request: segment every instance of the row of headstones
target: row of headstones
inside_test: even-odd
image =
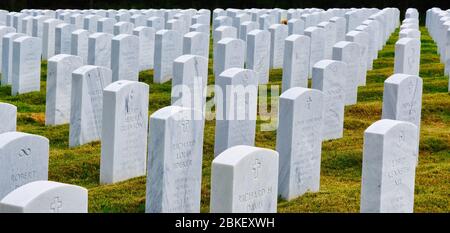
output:
[[[292,19],[288,21],[288,26],[278,23],[270,25],[267,30],[263,24],[248,20],[240,25],[240,34],[235,26],[231,26],[234,21],[228,16],[217,16],[230,18],[227,26],[218,26],[214,31],[214,72],[216,76],[226,69],[233,67],[243,68],[245,63],[247,68],[257,71],[259,76],[259,84],[267,84],[270,68],[283,68],[283,91],[293,86],[306,86],[308,75],[310,78],[313,65],[322,59],[332,59],[333,45],[337,42],[344,40],[355,42],[360,46],[361,59],[352,59],[357,67],[354,67],[362,80],[360,84],[365,85],[365,71],[372,68],[372,62],[377,56],[377,51],[381,49],[390,34],[397,26],[398,10],[390,9],[385,9],[374,14],[366,16],[369,18],[358,17],[362,25],[354,25],[355,30],[351,30],[346,34],[352,24],[353,15],[366,15],[372,12],[364,8],[343,13],[345,17],[333,17],[314,26],[305,29],[304,19]],[[309,18],[313,16],[306,14],[302,16]],[[296,24],[291,24],[295,20]],[[225,20],[222,24],[226,24]]]
[[[276,193],[289,200],[297,197],[308,191],[318,191],[320,179],[320,164],[321,142],[327,139],[327,133],[332,127],[327,126],[326,99],[338,99],[337,96],[326,96],[330,93],[343,93],[345,74],[345,63],[336,61],[323,60],[313,65],[313,88],[317,87],[319,82],[327,87],[323,92],[306,88],[294,87],[284,92],[280,97],[279,126],[277,133],[277,152],[261,148],[239,145],[226,150],[214,159],[212,168],[211,197],[211,212],[276,212]],[[420,53],[407,53],[408,50],[420,50],[421,43],[396,43],[396,69],[408,72],[404,74],[400,73],[393,75],[385,81],[382,118],[391,120],[382,120],[375,123],[365,131],[365,137],[361,205],[361,212],[413,212],[415,167],[418,160],[418,149],[422,91],[422,80],[417,76],[420,57]],[[237,141],[244,142],[241,131],[229,138],[238,137]],[[234,129],[245,128],[250,122],[243,124],[235,124]],[[276,171],[276,156],[279,152],[279,169]],[[262,163],[263,157],[256,154],[266,154],[267,162]],[[402,63],[397,61],[415,60],[411,63]],[[222,128],[216,121],[216,130]],[[273,177],[278,175],[278,185]],[[232,196],[228,191],[234,188]],[[233,179],[225,178],[229,174]],[[419,41],[414,37],[414,42]],[[278,192],[274,191],[278,186]],[[240,177],[235,176],[242,173]]]
[[[54,11],[42,10],[23,10],[19,13],[15,12],[0,11],[0,25],[13,26],[20,32],[35,33],[39,35],[42,28],[42,22],[48,19],[57,19],[66,24],[72,24],[75,29],[84,29],[88,30],[92,33],[99,32],[104,32],[112,34],[115,31],[114,26],[117,22],[121,24],[117,25],[124,28],[144,26],[154,27],[156,31],[169,27],[183,27],[184,32],[188,32],[191,25],[200,24],[210,25],[210,11],[206,9],[196,10],[194,9],[180,10],[173,9],[169,10],[122,10],[117,11],[113,10],[58,10]]]
[[[437,45],[437,51],[440,56],[440,61],[444,64],[445,68],[444,70],[444,74],[450,76],[450,9],[445,11],[438,8],[432,8],[427,10],[426,15],[426,26],[429,31],[431,36]],[[448,90],[450,93],[450,78],[449,80]]]
[[[115,57],[111,50],[112,35],[127,34],[132,34],[139,37],[138,48],[134,39],[122,38],[129,41],[124,43],[122,50],[127,51],[126,57],[133,58],[129,61],[132,66],[123,71],[131,75],[135,73],[135,64],[139,64],[139,71],[153,68],[155,62],[155,77],[157,83],[164,79],[167,67],[171,67],[173,60],[181,54],[199,54],[207,57],[209,50],[209,24],[210,14],[208,10],[199,10],[195,16],[193,11],[175,14],[176,10],[165,11],[159,11],[164,17],[151,16],[146,22],[149,27],[141,26],[134,28],[136,24],[130,23],[126,19],[118,18],[121,22],[105,26],[103,20],[97,20],[98,15],[81,15],[84,29],[78,29],[77,21],[73,20],[69,23],[64,18],[60,20],[41,15],[33,17],[33,35],[42,38],[43,44],[43,52],[42,57],[45,61],[55,54],[69,54],[81,56],[84,64],[103,66],[114,69],[121,69],[112,63],[111,57]],[[22,31],[21,24],[14,24],[14,22],[22,22],[18,19],[26,13],[8,13],[6,19],[6,25],[14,26],[18,31]],[[173,31],[169,32],[163,31],[156,33],[156,43],[154,34],[165,28],[173,30],[172,25],[183,25],[183,21],[188,26],[188,31],[193,31],[185,35],[186,29],[182,32],[176,30],[181,36],[186,35],[184,40],[179,38]],[[182,22],[164,23],[171,21],[164,18],[183,18]],[[172,39],[177,43],[172,49],[172,43],[168,45],[165,41]],[[32,11],[33,13],[44,14],[45,11]],[[74,16],[70,19],[81,14],[70,11]],[[109,23],[115,19],[107,18]],[[67,15],[61,13],[60,18]],[[5,31],[2,36],[10,31]],[[190,22],[192,17],[192,26]],[[200,34],[201,32],[208,35]],[[189,16],[188,18],[182,16]]]
[[[297,196],[308,190],[313,191],[317,189],[320,171],[320,150],[322,138],[321,134],[323,97],[321,91],[297,87],[284,92],[280,100],[280,117],[286,117],[286,125],[280,125],[277,138],[300,138],[293,144],[284,146],[280,140],[276,146],[279,153],[288,154],[280,161],[280,171],[284,172],[278,176],[277,167],[277,152],[245,146],[239,146],[227,149],[214,160],[213,170],[222,163],[227,164],[225,170],[218,168],[219,172],[240,174],[244,176],[222,182],[212,181],[212,189],[211,212],[272,212],[276,210],[277,185],[280,194]],[[174,106],[170,106],[155,112],[150,118],[149,163],[147,206],[147,212],[197,212],[199,208],[201,173],[203,124],[201,120],[191,120],[195,110]],[[102,133],[102,150],[101,179],[114,179],[121,180],[132,172],[139,170],[132,166],[141,164],[141,175],[145,175],[145,153],[146,127],[146,114],[148,107],[148,88],[146,84],[128,81],[118,81],[103,89],[104,103],[109,102],[111,111],[102,111],[114,114],[102,123],[109,126]],[[410,98],[407,93],[421,93],[410,86],[410,82],[404,81],[402,85],[394,85],[389,90],[385,87],[385,95],[394,98],[395,106],[402,108],[412,108],[416,114],[417,109],[400,101],[413,99],[412,103],[416,103],[418,99]],[[340,65],[344,67],[344,63],[323,61],[316,65],[315,69],[321,69],[321,63],[325,64],[322,72],[316,72],[312,80],[343,80],[342,71],[339,79],[333,71]],[[255,71],[233,68],[220,75],[231,80],[247,78],[255,81]],[[248,183],[240,184],[242,189],[224,197],[224,190],[228,190],[246,177],[257,180],[263,173],[272,179],[265,178],[256,183]],[[94,80],[107,75],[106,68],[85,66],[80,69],[97,70],[89,74],[85,73],[84,77],[90,77]],[[402,170],[390,176],[405,176],[410,185],[410,176],[405,171],[411,172],[409,165],[397,161]],[[405,111],[389,113],[394,108],[383,105],[383,118],[396,117],[401,116]],[[301,159],[303,146],[311,149],[303,153],[309,163],[295,163],[298,167],[294,169],[290,167],[291,159]],[[410,208],[410,199],[406,199],[408,204],[401,208],[383,209],[378,205],[367,211],[396,211],[410,211],[402,208]],[[188,186],[192,195],[188,197],[175,194],[179,190]],[[51,206],[60,206],[60,197],[53,199]],[[131,150],[135,155],[144,154],[141,158],[125,156]],[[266,158],[262,157],[254,158],[256,154],[272,154]],[[408,139],[405,150],[409,151],[413,147]],[[198,56],[197,59],[203,60],[205,72],[207,67],[206,59]],[[13,198],[9,197],[4,200],[11,207]],[[308,114],[294,113],[294,109],[303,110]],[[86,86],[96,88],[93,83],[86,80]],[[229,177],[213,172],[213,177]],[[224,198],[240,201],[223,202]],[[123,136],[134,136],[126,142]],[[268,164],[272,164],[270,171],[264,169]],[[277,177],[284,177],[283,182],[278,183]],[[75,209],[63,209],[59,207],[61,211],[75,211]],[[230,172],[229,163],[236,165]],[[25,155],[32,149],[21,150]],[[104,104],[102,109],[107,109],[108,104]],[[369,200],[373,202],[373,198],[363,197]],[[233,204],[224,206],[224,202]],[[240,159],[233,158],[238,154]],[[91,94],[98,90],[90,90]],[[245,170],[239,172],[238,167]],[[82,197],[75,200],[83,201]],[[138,86],[144,89],[140,92]],[[302,130],[288,130],[297,128]],[[162,142],[160,135],[164,135]],[[317,127],[312,128],[311,123]],[[246,174],[251,170],[251,175]],[[298,132],[304,132],[300,136]],[[405,135],[411,135],[408,131]]]
[[[405,17],[400,27],[399,38],[406,38],[404,37],[416,38],[420,40],[421,34],[420,30],[419,29],[419,14],[416,8],[408,8],[405,13]]]
[[[185,165],[186,163],[179,164],[180,167],[181,165]],[[190,144],[188,143],[188,144]],[[148,93],[148,92],[147,92]],[[197,128],[198,128],[198,127]],[[103,150],[102,151],[103,151]],[[103,152],[102,152],[103,153]],[[182,153],[183,154],[183,153]],[[201,161],[201,160],[200,160]],[[189,162],[189,161],[188,161]]]
[[[277,182],[273,177],[277,175],[275,154],[269,150],[240,145],[248,140],[252,146],[254,142],[254,122],[248,121],[232,121],[216,122],[216,141],[236,140],[235,147],[229,144],[222,146],[226,149],[215,147],[215,154],[221,153],[213,160],[213,180],[211,184],[211,212],[276,212],[276,193],[280,194],[287,199],[296,197],[308,190],[318,190],[320,175],[320,147],[323,135],[321,129],[323,112],[321,92],[298,87],[285,91],[280,99],[280,123],[277,138],[288,139],[282,142],[277,142],[277,149],[280,154],[280,165],[278,171],[283,171],[279,175],[278,192],[275,192],[276,183],[265,182],[268,181]],[[365,212],[370,211],[392,212],[412,211],[411,190],[411,181],[414,177],[415,161],[417,156],[414,149],[417,145],[417,141],[408,138],[408,144],[405,153],[413,156],[413,163],[408,160],[398,166],[405,166],[410,173],[406,174],[404,183],[408,185],[404,206],[382,207],[381,196],[364,196],[361,210]],[[343,62],[325,60],[315,64],[313,75],[313,87],[316,79],[325,84],[325,80],[330,83],[323,85],[343,87],[332,82],[336,80],[344,80],[345,75]],[[235,85],[244,84],[256,85],[247,81],[252,72],[237,68],[230,68],[219,75],[218,84],[223,86],[231,84]],[[397,109],[392,109],[389,103],[383,112],[383,118],[394,118],[413,113],[416,118],[417,111],[415,104],[413,111],[397,113]],[[262,166],[261,158],[254,158],[255,151],[262,150],[267,154],[271,154],[266,170],[259,172]],[[391,102],[399,101],[398,105],[405,106],[404,102],[411,98],[400,99],[401,96],[385,94],[386,98],[395,98]],[[379,185],[382,181],[373,177],[369,184],[365,184],[365,189]],[[411,124],[400,122],[398,123],[408,125],[410,134],[417,136],[417,127]],[[311,115],[293,113],[295,107],[291,105],[299,106],[296,111],[302,107]],[[228,129],[225,136],[219,138],[217,132],[224,129]],[[402,195],[403,190],[390,190],[385,193],[392,193]],[[374,203],[378,201],[378,206],[369,206],[364,202]],[[234,76],[240,73],[243,78],[242,82]],[[243,189],[234,190],[233,195],[229,193],[231,187]],[[298,160],[303,162],[308,160],[312,161],[308,164],[301,164]],[[233,174],[233,179],[225,178],[229,173]],[[226,112],[225,116],[234,116],[234,113]],[[391,93],[393,88],[386,88],[387,93]],[[403,85],[402,90],[411,87]],[[219,170],[217,175],[214,174],[214,169]],[[236,155],[240,151],[246,155]],[[294,136],[294,132],[304,132],[304,134],[298,133]],[[245,165],[240,165],[241,159],[243,160]],[[234,93],[228,93],[226,99]],[[417,99],[413,99],[413,104],[417,103]],[[300,153],[306,148],[311,149]],[[222,115],[219,110],[216,115]],[[237,173],[243,176],[235,177]],[[341,72],[332,73],[339,69]],[[294,163],[297,167],[291,167]],[[405,56],[400,52],[400,56]],[[341,87],[339,92],[343,92]],[[315,124],[315,128],[310,126]],[[244,180],[244,184],[240,183]]]

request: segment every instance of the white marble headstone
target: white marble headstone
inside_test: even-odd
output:
[[[102,18],[98,20],[97,25],[97,32],[101,32],[105,33],[114,34],[114,25],[116,24],[116,20],[112,18]]]
[[[110,84],[103,89],[103,116],[109,116],[102,119],[102,139],[101,150],[100,173],[100,184],[109,184],[118,182],[135,177],[146,175],[147,141],[147,137],[149,86],[145,83],[126,80],[120,80]]]
[[[309,71],[309,75],[311,78],[313,66],[319,61],[323,59],[324,59],[325,51],[325,29],[313,26],[305,29],[304,34],[304,35],[310,37],[310,52]]]
[[[293,87],[308,87],[309,57],[310,59],[310,37],[302,35],[294,34],[285,39],[284,58],[283,63],[282,86],[282,91],[285,91]]]
[[[217,42],[216,49],[216,53],[214,57],[214,73],[216,77],[226,70],[230,68],[244,68],[244,54],[245,42],[239,39],[236,39],[228,37]]]
[[[419,39],[413,38],[402,38],[396,42],[395,47],[395,56],[394,69],[394,73],[401,73],[415,75],[419,75],[420,59],[420,53],[421,43]]]
[[[12,83],[12,76],[13,54],[13,41],[18,38],[24,36],[25,36],[25,34],[12,32],[4,35],[2,39],[2,65],[1,63],[2,69],[2,78],[1,80],[2,86],[9,85],[13,84]]]
[[[418,151],[417,128],[414,124],[408,122],[385,119],[376,122],[366,129],[364,133],[364,143],[362,169],[361,200],[360,211],[365,213],[369,212],[384,213],[413,212],[414,202],[414,192],[416,161],[418,156],[417,151]]]
[[[189,54],[202,56],[206,58],[209,58],[209,39],[208,34],[207,34],[200,32],[189,32],[184,35],[183,40],[183,54]]]
[[[360,83],[358,79],[358,72],[360,65],[361,60],[360,57],[361,54],[359,44],[352,42],[344,41],[340,41],[334,45],[333,50],[333,59],[339,61],[346,63],[347,69],[346,67],[345,84],[345,105],[351,105],[356,104],[357,100],[358,88],[358,84]]]
[[[48,125],[57,125],[69,123],[70,117],[70,111],[72,83],[72,72],[83,65],[81,57],[64,54],[61,54],[54,56],[48,60],[47,68],[46,97],[45,124]]]
[[[243,145],[239,145],[226,150],[216,157],[213,161],[211,171],[211,188],[210,213],[277,213],[277,201],[278,163],[279,157],[278,152],[268,149]]]
[[[85,144],[94,141],[99,140],[101,136],[102,125],[103,89],[110,84],[112,79],[112,73],[110,69],[105,67],[86,65],[88,66],[83,66],[73,71],[72,76],[71,106],[70,117],[69,146],[72,147]]]
[[[157,111],[150,116],[149,127],[149,136],[146,201],[146,213],[185,213],[200,212],[201,183],[202,175],[203,139],[203,120],[197,120],[192,117],[197,110],[175,106],[168,106]]]
[[[229,148],[236,145],[246,145],[253,146],[255,141],[257,100],[258,90],[258,82],[256,72],[252,70],[237,68],[230,68],[221,73],[216,80],[216,88],[215,92],[216,104],[216,118],[215,143],[214,154],[217,155]]]
[[[205,110],[206,96],[208,76],[208,59],[202,56],[187,54],[189,55],[183,55],[174,60],[174,65],[171,95],[171,105],[197,109],[202,114]],[[200,119],[204,116],[194,116]]]
[[[139,39],[137,36],[126,34],[120,34],[112,38],[111,45],[111,58],[112,80],[114,82],[120,80],[138,81],[139,73]]]
[[[16,131],[17,113],[17,107],[14,105],[6,103],[0,102],[0,120],[3,124],[0,124],[0,134],[3,133],[8,132],[12,132]]]
[[[323,93],[318,90],[299,87],[293,87],[282,93],[280,97],[279,123],[277,131],[277,143],[276,148],[280,156],[279,160],[278,193],[285,199],[290,200],[299,196],[309,191],[314,192],[319,191],[320,181],[321,148],[322,144],[323,106]]]
[[[5,132],[0,135],[0,200],[13,190],[23,185],[33,181],[42,180],[48,180],[49,141],[47,138],[38,135],[34,135],[20,132]]]
[[[271,36],[270,57],[270,67],[273,68],[282,68],[283,64],[283,60],[284,46],[285,42],[284,41],[288,35],[288,29],[286,25],[282,24],[274,24],[269,27],[269,31]]]
[[[246,47],[247,51],[246,58],[246,68],[256,71],[258,79],[258,84],[264,84],[268,83],[269,79],[270,59],[270,33],[266,30],[261,30],[257,29],[252,31],[247,34],[247,43]]]
[[[0,213],[88,213],[88,189],[78,186],[67,184],[50,181],[43,181],[41,180],[28,183],[16,189],[10,193],[0,201]]]
[[[142,26],[138,27],[137,27],[133,30],[133,34],[139,38],[139,71],[150,70],[148,69],[153,69],[154,65],[154,61],[155,39],[155,29],[150,27]]]
[[[116,36],[120,34],[127,34],[132,35],[133,33],[134,25],[132,23],[128,22],[125,22],[121,21],[123,22],[119,22],[115,24],[114,25],[113,29],[114,31],[114,35]]]
[[[78,56],[82,58],[83,65],[87,65],[88,57],[88,44],[89,32],[86,30],[82,29],[78,29],[78,30],[73,31],[71,37],[71,54],[75,56]]]
[[[315,64],[313,69],[312,86],[313,89],[317,89],[322,91],[324,96],[323,101],[323,140],[335,139],[343,137],[344,112],[345,100],[345,83],[347,71],[347,66],[344,62],[332,60],[323,60]]]
[[[346,40],[348,41],[357,43],[359,46],[360,56],[358,57],[359,63],[357,78],[359,87],[360,86],[365,86],[366,84],[366,75],[368,64],[367,59],[368,61],[369,51],[369,34],[365,32],[361,31],[353,31],[355,30],[348,32],[346,35]],[[356,58],[351,58],[354,59]]]
[[[2,65],[3,43],[3,36],[4,36],[9,33],[13,33],[16,32],[15,28],[6,26],[0,26],[0,73],[2,73]]]
[[[423,82],[420,76],[404,74],[394,74],[384,81],[383,103],[382,110],[382,119],[388,119],[411,122],[418,127],[420,133],[421,114],[422,106],[422,98]]]
[[[88,41],[88,60],[87,60],[89,65],[102,66],[107,68],[111,68],[111,44],[113,35],[105,33],[94,33],[89,36]]]
[[[155,41],[154,72],[153,83],[163,83],[168,81],[172,79],[173,71],[173,61],[182,54],[183,47],[182,36],[177,31],[171,30],[161,30],[156,33]]]
[[[55,31],[55,55],[58,54],[70,54],[71,52],[71,41],[72,33],[75,29],[74,25],[65,23],[61,23],[56,26]]]
[[[40,90],[41,60],[41,49],[42,43],[40,38],[27,36],[23,36],[18,38],[13,41],[13,53],[12,57],[13,61],[12,66],[12,83],[11,94],[13,95],[31,92]]]
[[[55,19],[51,18],[53,19],[48,19],[43,22],[42,41],[43,42],[42,47],[42,56],[43,60],[46,60],[55,55],[55,47],[56,43],[55,42],[55,38],[56,26],[59,24],[64,23],[60,20]]]

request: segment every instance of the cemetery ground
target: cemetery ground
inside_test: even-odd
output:
[[[291,201],[279,200],[278,212],[359,212],[360,200],[363,139],[363,131],[381,117],[383,89],[383,81],[393,73],[395,43],[398,38],[398,30],[392,35],[374,63],[373,70],[368,72],[366,86],[358,88],[358,104],[345,107],[344,138],[324,142],[322,148],[320,193],[308,193]],[[50,141],[49,180],[83,186],[89,190],[89,212],[145,212],[146,177],[140,177],[112,185],[99,185],[101,144],[96,142],[69,149],[69,125],[55,126],[45,126],[46,66],[44,61],[41,72],[41,91],[10,97],[11,87],[0,87],[0,101],[15,104],[18,108],[17,130],[47,137]],[[422,38],[420,75],[423,79],[423,96],[419,162],[416,172],[416,178],[414,212],[450,212],[450,96],[447,90],[448,77],[444,76],[444,65],[440,64],[435,45],[425,28],[421,27]],[[203,169],[201,205],[201,212],[209,212],[209,207],[211,164],[213,158],[215,121],[206,121],[204,136]],[[170,104],[171,81],[164,84],[154,84],[152,71],[140,72],[140,81],[150,84],[149,114]],[[275,149],[276,141],[276,131],[260,131],[260,125],[265,122],[260,119],[257,123],[256,146]],[[282,69],[271,70],[269,85],[281,85]],[[212,54],[210,54],[209,75],[208,84],[213,84],[214,80],[212,69]],[[270,99],[277,97],[268,95]]]

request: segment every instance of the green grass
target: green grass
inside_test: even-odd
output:
[[[393,72],[395,43],[398,38],[398,31],[392,35],[374,63],[374,69],[368,72],[366,86],[358,89],[358,104],[345,108],[344,138],[323,142],[320,193],[308,193],[291,201],[279,200],[278,212],[359,212],[363,135],[364,129],[381,118],[383,83]],[[143,212],[145,208],[145,177],[140,177],[112,185],[99,185],[100,141],[74,148],[68,148],[69,125],[50,127],[44,126],[45,112],[45,94],[46,64],[42,63],[42,73],[41,92],[30,93],[14,97],[10,96],[10,87],[0,87],[0,101],[15,104],[18,108],[18,131],[42,135],[50,139],[49,179],[83,186],[89,189],[89,212]],[[436,52],[436,46],[425,28],[421,28],[422,36],[421,65],[420,75],[423,79],[424,86],[419,164],[416,173],[415,203],[414,212],[450,212],[450,96],[447,91],[448,77],[443,74],[443,67]],[[203,172],[201,199],[201,212],[209,212],[209,205],[211,164],[213,157],[215,121],[207,121],[205,126]],[[165,106],[170,105],[170,97],[171,83],[159,84],[152,83],[153,71],[146,71],[140,73],[140,81],[150,84],[149,114]],[[260,132],[260,126],[265,121],[257,120],[256,146],[275,149],[276,132]],[[270,85],[281,85],[282,70],[272,70],[270,74]],[[209,85],[215,81],[212,72],[212,56],[210,56]]]

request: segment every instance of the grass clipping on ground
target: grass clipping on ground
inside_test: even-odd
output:
[[[308,193],[291,201],[279,200],[278,212],[359,212],[362,163],[363,132],[370,125],[381,118],[383,83],[393,72],[395,43],[399,37],[396,30],[374,62],[373,69],[367,73],[367,85],[358,89],[358,104],[345,107],[344,138],[324,142],[322,152],[321,177],[320,191],[316,193]],[[42,65],[42,74],[41,91],[17,96],[10,96],[10,87],[0,87],[0,101],[15,104],[18,108],[18,131],[41,135],[50,139],[49,180],[79,185],[89,189],[89,212],[145,212],[145,176],[112,185],[99,185],[100,153],[100,141],[74,148],[68,148],[69,125],[51,127],[44,125],[45,113],[46,67],[45,61]],[[420,76],[424,80],[419,162],[416,172],[414,212],[450,212],[450,96],[447,91],[448,77],[444,76],[444,66],[439,61],[435,44],[424,27],[422,27]],[[211,162],[213,158],[215,121],[206,121],[204,136],[204,154],[202,175],[201,212],[209,212]],[[152,83],[152,71],[140,72],[140,81],[150,84],[149,114],[165,106],[170,105],[170,97],[171,83],[159,84]],[[256,146],[275,149],[276,131],[262,132],[259,127],[265,121],[257,120]],[[282,70],[271,70],[269,85],[281,85]],[[212,61],[210,53],[208,84],[213,84]]]

